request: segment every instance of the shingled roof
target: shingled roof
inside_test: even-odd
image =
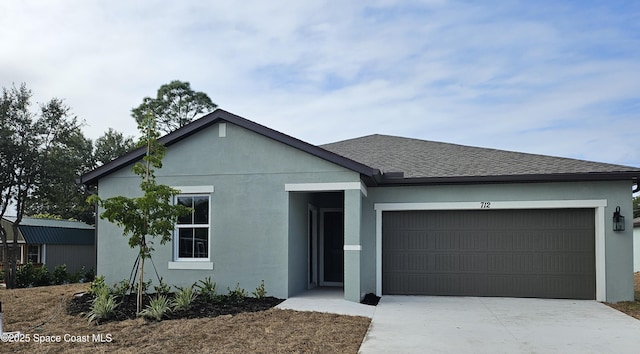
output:
[[[640,168],[557,157],[459,145],[454,144],[376,134],[319,146],[324,149],[379,170],[385,175],[395,177],[384,179],[383,182],[429,182],[516,181],[564,180],[596,180],[637,179],[640,174]]]
[[[640,175],[640,168],[555,157],[497,150],[383,135],[372,135],[319,146],[310,144],[218,108],[213,112],[159,139],[159,143],[169,146],[219,122],[228,122],[359,173],[366,185],[407,184],[527,182],[558,181],[609,180],[625,180],[637,182]],[[144,156],[145,148],[139,148],[122,156],[79,177],[78,182],[88,185],[97,185],[100,178],[140,160]]]

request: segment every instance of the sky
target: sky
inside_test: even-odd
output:
[[[244,1],[158,1],[28,0],[0,2],[0,86],[7,88],[24,82],[33,92],[35,101],[42,103],[54,97],[63,99],[75,115],[86,122],[85,134],[94,140],[111,127],[128,135],[139,135],[130,111],[148,96],[153,97],[160,86],[176,79],[189,82],[193,90],[205,92],[221,108],[315,145],[373,134],[385,134],[452,143],[605,162],[640,167],[640,1],[546,1],[489,1],[409,0],[347,1],[294,0]]]

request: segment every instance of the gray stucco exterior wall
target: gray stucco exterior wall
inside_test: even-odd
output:
[[[308,193],[290,193],[289,206],[289,240],[288,253],[289,261],[288,270],[289,274],[288,283],[288,291],[287,295],[291,296],[307,290],[308,276],[308,206],[311,202],[311,195]]]
[[[169,147],[161,169],[156,172],[157,182],[173,186],[210,186],[214,190],[210,195],[211,244],[210,259],[213,269],[169,269],[174,256],[173,244],[154,244],[153,260],[165,282],[178,286],[187,286],[210,275],[222,292],[238,284],[250,292],[263,280],[270,295],[283,298],[304,289],[306,269],[306,224],[307,202],[304,195],[290,197],[290,193],[285,191],[285,183],[360,182],[359,174],[240,127],[226,123],[225,137],[219,134],[219,123],[207,128]],[[98,249],[97,272],[105,275],[108,283],[112,284],[129,276],[137,251],[129,247],[121,229],[105,220],[99,219],[97,245]],[[139,179],[126,167],[99,180],[99,192],[101,199],[121,195],[131,197],[140,195]],[[152,278],[153,271],[148,267],[147,279]]]
[[[432,203],[441,204],[470,203],[479,207],[480,202],[515,202],[604,201],[601,211],[604,249],[603,271],[605,282],[606,301],[614,302],[633,299],[633,242],[631,216],[625,232],[613,232],[611,218],[616,207],[620,205],[623,215],[632,215],[630,182],[574,182],[364,187],[358,173],[231,123],[218,123],[193,134],[169,147],[161,169],[156,172],[158,183],[200,191],[210,197],[210,259],[199,262],[176,262],[173,242],[163,245],[155,241],[153,259],[159,273],[168,284],[185,287],[209,276],[217,283],[220,293],[238,285],[251,292],[263,279],[269,295],[287,298],[318,284],[310,284],[309,253],[314,241],[309,238],[309,210],[342,210],[344,214],[344,285],[345,299],[358,302],[365,294],[377,292],[379,284],[379,254],[381,247],[378,241],[380,223],[377,205],[393,203]],[[105,275],[109,285],[129,277],[138,250],[130,249],[121,229],[105,220],[99,219],[97,227],[97,273]],[[129,166],[100,178],[98,187],[99,195],[103,198],[121,195],[131,197],[140,195],[140,178],[132,174]],[[149,266],[146,279],[156,278]]]
[[[575,182],[553,183],[501,184],[402,187],[391,187],[369,188],[369,197],[363,211],[363,219],[369,227],[363,238],[363,250],[369,260],[370,248],[375,248],[376,239],[370,232],[370,224],[376,220],[374,207],[376,203],[441,203],[499,201],[552,201],[583,200],[606,200],[604,219],[606,266],[606,301],[613,302],[633,300],[633,279],[632,227],[630,223],[623,232],[612,232],[612,216],[616,206],[620,206],[623,214],[632,215],[630,183],[625,181],[616,182]],[[363,273],[363,292],[375,292],[375,287],[371,287],[376,281],[375,265],[365,262]]]

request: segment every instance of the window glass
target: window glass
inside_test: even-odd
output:
[[[179,253],[179,257],[184,258],[184,257],[189,258],[193,257],[193,228],[180,228],[178,231]]]
[[[39,245],[28,245],[27,252],[27,261],[35,264],[36,263],[40,263],[39,254]]]
[[[194,231],[194,257],[199,258],[208,258],[208,229],[204,228],[195,228]]]
[[[194,224],[208,224],[209,222],[208,217],[209,219],[209,208],[208,197],[196,197],[193,199],[194,217]]]
[[[193,198],[191,197],[187,197],[181,196],[177,198],[177,203],[186,207],[191,208],[193,207]],[[181,224],[192,224],[192,214],[182,216],[178,218],[178,223]]]
[[[210,235],[209,214],[210,210],[209,203],[210,197],[206,195],[181,195],[176,198],[176,203],[193,209],[192,213],[186,216],[179,218],[176,227],[175,250],[178,260],[199,259],[207,259],[209,256],[209,239]]]

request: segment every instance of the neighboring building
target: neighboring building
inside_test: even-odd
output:
[[[195,208],[194,214],[179,220],[172,243],[154,245],[153,262],[166,283],[184,286],[211,275],[220,290],[237,285],[250,290],[264,280],[268,293],[283,299],[316,286],[341,286],[347,300],[358,301],[367,293],[570,298],[616,302],[633,299],[633,255],[631,226],[624,231],[613,231],[612,215],[617,206],[629,217],[632,212],[630,187],[638,182],[640,168],[379,135],[372,135],[317,147],[227,112],[220,109],[160,139],[168,147],[162,168],[156,171],[157,181],[182,191],[174,201]],[[119,227],[101,218],[97,223],[97,270],[110,284],[129,277],[137,250],[130,248]],[[82,184],[97,185],[100,198],[141,195],[140,178],[131,172],[131,165],[142,158],[145,152],[141,147],[81,177]]]
[[[20,250],[18,258],[19,264],[29,263],[46,265],[47,269],[52,270],[58,265],[65,264],[68,273],[74,273],[83,269],[95,269],[96,265],[95,238],[95,228],[82,222],[24,217],[19,226],[18,245]],[[8,243],[13,244],[13,233],[12,224],[16,217],[5,216],[1,221],[3,226],[7,233]],[[0,248],[3,244],[0,240]]]
[[[633,223],[634,255],[634,272],[640,272],[640,217],[639,218],[635,218],[633,219]]]

